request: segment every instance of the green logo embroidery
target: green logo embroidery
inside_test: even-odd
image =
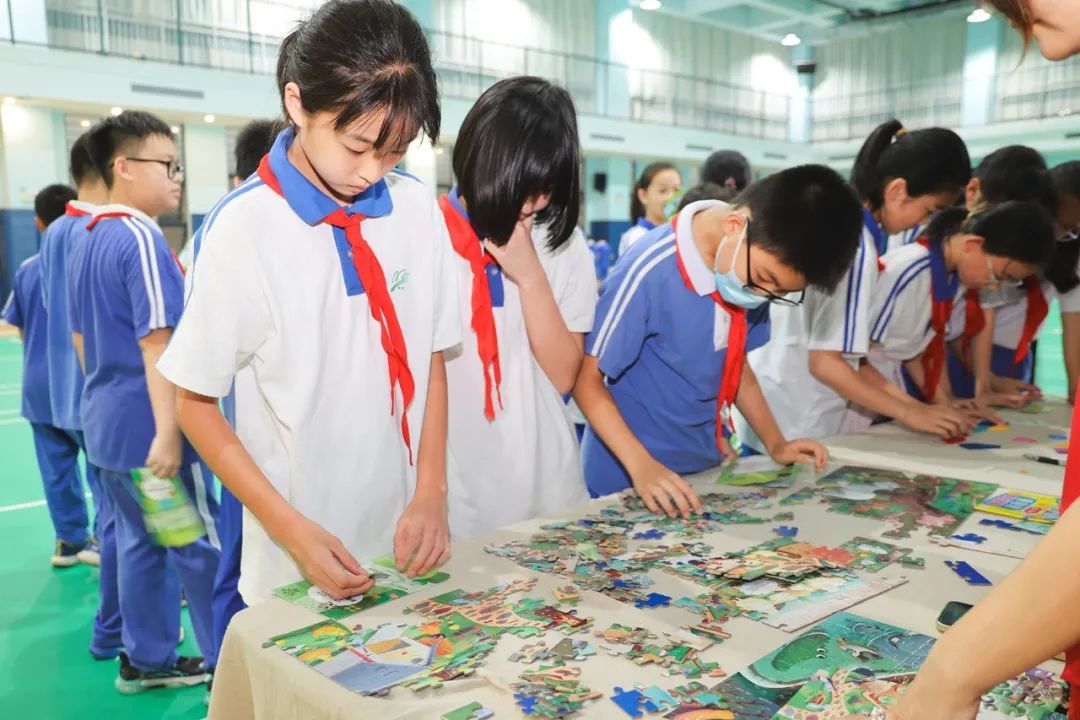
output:
[[[409,274],[407,270],[403,269],[398,269],[393,274],[391,279],[390,292],[392,292],[404,288],[409,278]]]

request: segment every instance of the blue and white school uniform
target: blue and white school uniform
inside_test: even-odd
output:
[[[631,247],[648,233],[655,229],[656,225],[643,216],[639,218],[637,222],[628,229],[621,235],[618,250],[620,256],[628,252]]]
[[[896,249],[916,242],[919,238],[925,227],[921,225],[917,225],[909,229],[898,233],[887,236],[886,253],[891,252]]]
[[[157,329],[175,328],[183,307],[183,277],[158,224],[137,209],[114,205],[97,207],[94,227],[84,241],[73,246],[69,258],[69,313],[72,331],[83,335],[86,378],[82,396],[82,418],[89,460],[100,468],[102,484],[112,501],[116,512],[116,545],[124,646],[135,668],[146,671],[161,670],[174,664],[179,633],[180,583],[185,590],[195,634],[210,667],[214,663],[210,609],[213,577],[218,563],[216,524],[217,505],[211,475],[185,440],[180,476],[205,525],[208,535],[184,547],[166,549],[156,544],[146,530],[130,471],[144,466],[155,431],[139,340]]]
[[[78,463],[79,445],[73,433],[56,426],[50,403],[45,309],[42,303],[42,279],[40,255],[35,254],[23,262],[15,273],[12,291],[3,310],[4,320],[23,331],[23,365],[21,415],[31,423],[38,462],[43,482],[46,500],[57,539],[76,547],[84,546],[88,539],[88,515]]]
[[[884,267],[876,285],[872,301],[871,348],[870,361],[884,376],[899,387],[917,390],[912,394],[923,395],[922,388],[908,387],[902,363],[920,356],[935,363],[936,373],[931,377],[924,361],[925,384],[936,387],[945,371],[946,352],[945,341],[949,333],[948,322],[956,303],[962,303],[963,289],[955,272],[951,273],[946,269],[942,247],[938,245],[927,247],[917,242],[894,250],[881,258]],[[938,334],[932,320],[935,306],[939,306],[943,317],[939,343],[932,344]]]
[[[360,561],[391,552],[396,523],[415,487],[416,470],[403,437],[402,419],[407,419],[414,453],[420,446],[432,354],[461,342],[457,290],[448,255],[452,252],[442,217],[430,191],[412,176],[394,171],[362,193],[343,214],[362,217],[361,234],[377,260],[401,329],[416,393],[403,414],[403,391],[390,379],[390,360],[382,345],[380,324],[372,319],[368,293],[355,266],[348,232],[323,222],[343,209],[309,182],[286,156],[294,134],[288,129],[279,136],[257,175],[232,192],[213,210],[202,233],[185,314],[158,368],[179,387],[210,397],[225,397],[240,369],[251,368],[255,392],[270,428],[257,443],[241,435],[249,453],[271,484],[296,509],[338,537]],[[240,592],[248,605],[270,597],[273,589],[302,578],[295,564],[246,509],[243,526]],[[237,392],[237,429],[243,428],[247,406]]]
[[[865,212],[863,233],[853,263],[832,294],[814,287],[806,288],[803,305],[794,307],[770,306],[770,341],[748,355],[748,360],[784,438],[826,438],[863,424],[855,411],[848,410],[848,400],[811,374],[809,365],[810,351],[838,351],[855,370],[869,349],[870,319],[870,300],[879,271],[876,245],[883,232],[870,215]],[[740,413],[736,413],[735,422],[736,432],[743,443],[758,452],[765,452],[764,445]]]
[[[720,464],[723,459],[717,445],[717,402],[725,366],[731,317],[713,298],[717,291],[713,270],[704,262],[693,241],[692,222],[696,213],[725,203],[709,200],[689,204],[679,214],[677,233],[669,224],[653,230],[620,259],[602,288],[593,331],[586,337],[586,352],[595,357],[617,407],[636,437],[657,461],[681,475],[698,472]],[[626,489],[631,485],[628,473],[591,427],[587,426],[582,445],[582,462],[588,490],[594,497]],[[748,348],[765,340],[768,332],[751,332],[747,337]],[[680,258],[686,272],[686,281],[679,269]]]
[[[557,511],[588,500],[575,433],[562,397],[534,357],[527,331],[519,287],[494,264],[486,267],[501,377],[491,421],[485,415],[485,370],[480,357],[476,332],[466,331],[461,346],[447,353],[449,427],[447,476],[450,525],[454,538],[464,538],[519,521]],[[580,229],[555,251],[549,249],[547,229],[538,225],[533,228],[532,241],[568,331],[585,334],[592,329],[597,299],[597,286],[591,254]],[[469,262],[454,252],[462,327],[471,327],[474,274]],[[467,216],[453,189],[448,196],[450,211],[467,221]],[[466,239],[479,242],[470,232]]]
[[[72,248],[83,241],[88,234],[86,227],[95,209],[94,205],[75,200],[68,203],[64,215],[53,221],[45,231],[41,243],[42,302],[45,308],[46,348],[50,404],[54,425],[64,431],[76,443],[73,450],[69,443],[66,452],[86,452],[81,413],[81,399],[85,377],[74,348],[68,311],[68,261]],[[99,605],[90,652],[99,658],[113,655],[121,645],[121,618],[117,582],[115,540],[115,516],[108,493],[101,487],[98,468],[86,458],[86,483],[91,492],[95,511],[93,531],[100,548]],[[80,484],[78,498],[71,497],[70,502],[77,502],[80,512],[85,513],[85,497]]]

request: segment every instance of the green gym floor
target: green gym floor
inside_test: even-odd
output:
[[[206,717],[205,687],[180,690],[160,690],[136,696],[121,696],[112,685],[118,669],[115,661],[94,661],[87,651],[97,600],[97,569],[82,565],[64,569],[53,569],[50,564],[53,536],[34,454],[30,425],[20,418],[21,343],[12,337],[0,337],[0,546],[0,716],[32,718],[36,720],[150,720],[155,719],[196,720]],[[184,610],[185,640],[179,651],[184,654],[199,655],[191,627]]]
[[[0,580],[3,596],[0,607],[0,716],[10,717],[14,708],[20,716],[43,720],[108,718],[112,720],[165,718],[180,720],[196,720],[205,717],[204,688],[156,691],[136,696],[122,696],[112,687],[117,667],[115,662],[95,662],[87,652],[97,601],[97,569],[81,565],[66,569],[53,569],[49,563],[53,538],[33,449],[30,426],[19,417],[21,365],[21,344],[13,337],[0,337],[0,488]],[[1065,379],[1062,361],[1060,317],[1054,308],[1041,337],[1036,380],[1048,393],[1065,394]],[[199,654],[185,610],[184,621],[187,639],[180,649],[183,654]]]

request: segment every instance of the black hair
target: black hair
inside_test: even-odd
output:
[[[437,79],[426,37],[415,17],[405,8],[390,0],[331,0],[322,5],[282,41],[277,65],[276,80],[284,108],[285,85],[293,81],[298,87],[303,108],[307,113],[328,112],[336,114],[334,126],[339,131],[373,111],[386,110],[386,118],[374,141],[375,148],[403,146],[412,141],[421,129],[433,143],[438,138],[441,120]]]
[[[733,186],[737,192],[743,191],[752,182],[752,172],[750,164],[746,157],[737,151],[731,150],[721,150],[713,153],[707,158],[701,172],[701,184],[713,183],[725,187]]]
[[[461,195],[465,198],[471,223],[480,238],[490,238],[497,246],[507,243],[519,219],[523,203],[542,194],[550,195],[549,205],[535,216],[534,222],[545,226],[549,234],[549,248],[559,247],[571,237],[580,213],[580,177],[581,155],[574,104],[568,91],[541,78],[523,76],[500,80],[483,93],[465,117],[454,146],[452,164]]]
[[[632,225],[637,223],[639,219],[645,215],[645,209],[643,204],[638,197],[638,190],[647,190],[652,183],[656,175],[665,170],[677,170],[676,166],[669,162],[660,161],[651,163],[645,167],[634,187],[631,194],[630,212]]]
[[[1045,270],[1045,275],[1059,293],[1066,293],[1080,285],[1080,278],[1076,272],[1080,263],[1080,237],[1066,241],[1060,241],[1057,245],[1057,250],[1053,263]],[[1067,196],[1080,202],[1080,161],[1068,161],[1054,167],[1050,172],[1060,201]],[[1067,232],[1076,228],[1065,228]]]
[[[77,195],[74,189],[67,185],[61,184],[54,184],[46,187],[37,193],[34,200],[34,209],[36,217],[40,220],[43,226],[47,227],[55,220],[64,214],[66,204],[70,201],[76,199]]]
[[[731,186],[725,186],[710,182],[706,182],[692,187],[686,191],[680,199],[678,206],[679,211],[691,203],[703,200],[718,200],[726,202],[731,202],[737,195],[735,188]]]
[[[750,208],[752,244],[776,255],[779,260],[804,276],[807,284],[831,291],[851,266],[860,243],[863,223],[862,206],[852,189],[837,172],[822,165],[802,165],[778,172],[754,184],[737,198],[736,205]]]
[[[915,197],[935,193],[952,192],[959,193],[971,178],[970,156],[962,139],[953,131],[938,127],[907,132],[899,120],[892,119],[878,126],[865,141],[856,158],[851,177],[851,181],[862,200],[874,211],[879,210],[884,201],[883,193],[886,185],[894,179],[901,178],[906,181],[908,196]]]
[[[91,130],[78,137],[71,149],[69,159],[69,171],[73,182],[78,187],[84,184],[100,180],[101,176],[95,165],[88,148],[88,141]]]
[[[983,250],[989,255],[1008,258],[1020,262],[1033,264],[1040,270],[1046,269],[1054,258],[1056,242],[1054,221],[1048,210],[1041,204],[1028,201],[1008,201],[986,206],[972,214],[961,208],[948,208],[936,214],[927,227],[926,234],[932,243],[942,244],[950,237],[959,233],[971,234],[984,238]]]
[[[248,123],[237,135],[234,152],[235,160],[234,176],[242,179],[246,179],[255,173],[262,158],[269,150],[275,138],[276,130],[281,129],[276,121],[268,120],[255,120]]]
[[[108,188],[112,188],[114,181],[113,163],[121,154],[135,151],[135,146],[150,137],[154,136],[173,137],[170,126],[153,114],[141,111],[125,111],[116,116],[109,117],[103,120],[86,133],[86,145],[92,161]]]
[[[1010,145],[996,150],[985,157],[975,169],[974,175],[979,181],[982,198],[986,203],[995,204],[1011,200],[1041,203],[1049,212],[1057,214],[1057,192],[1043,156],[1032,148],[1020,145]]]

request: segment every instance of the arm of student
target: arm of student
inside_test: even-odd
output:
[[[1075,403],[1080,375],[1080,312],[1062,313],[1063,352],[1067,378],[1068,397],[1070,403]]]
[[[1023,407],[1038,394],[1038,389],[1034,386],[1007,378],[998,377],[993,374],[992,369],[993,342],[996,323],[996,309],[983,307],[985,323],[981,331],[974,336],[971,345],[971,351],[975,390],[975,404],[979,407],[1003,406],[1017,408]]]
[[[937,411],[912,399],[901,389],[896,387],[867,362],[862,362],[857,372],[838,351],[810,350],[810,370],[814,376],[850,402],[883,416],[890,418],[911,429],[947,437],[959,434],[964,422],[959,413]]]
[[[335,598],[349,597],[365,592],[373,585],[372,579],[337,538],[299,512],[283,498],[263,474],[221,413],[217,399],[193,393],[181,387],[176,401],[177,421],[198,453],[224,485],[249,509],[271,537],[291,556],[306,579]]]
[[[581,366],[584,348],[584,335],[569,331],[561,313],[531,236],[532,218],[518,223],[508,243],[500,247],[486,240],[485,247],[508,276],[518,285],[530,347],[541,368],[560,394],[564,395],[572,390]]]
[[[684,518],[692,512],[701,512],[701,503],[693,489],[677,474],[655,460],[629,427],[605,384],[596,356],[586,355],[574,390],[574,398],[595,432],[627,470],[635,489],[651,512],[658,513],[663,512],[672,517],[681,514]]]
[[[414,495],[398,522],[394,543],[396,563],[401,570],[414,578],[446,562],[450,553],[450,537],[447,515],[446,455],[447,449],[447,379],[443,352],[436,352],[431,356],[430,375],[417,464],[417,482]]]
[[[802,439],[787,441],[780,430],[751,367],[748,362],[743,368],[735,403],[751,427],[761,440],[770,456],[777,462],[785,465],[795,463],[808,464],[813,463],[817,472],[823,470],[828,460],[828,452],[824,446],[812,440]]]
[[[84,349],[84,339],[82,333],[72,332],[72,344],[76,354],[80,367],[85,375],[86,367]]]
[[[1080,614],[1075,611],[1080,594],[1080,573],[1062,571],[1075,564],[1080,543],[1080,506],[1070,508],[1027,558],[1004,581],[969,612],[937,642],[915,680],[889,716],[890,720],[970,720],[978,709],[981,694],[998,683],[1051,658],[1080,641]]]
[[[176,387],[162,376],[156,366],[172,334],[171,328],[158,328],[140,338],[138,342],[142,356],[148,392],[155,425],[155,433],[145,462],[147,467],[158,477],[172,477],[179,471],[182,457],[182,441],[176,419],[175,407]]]

